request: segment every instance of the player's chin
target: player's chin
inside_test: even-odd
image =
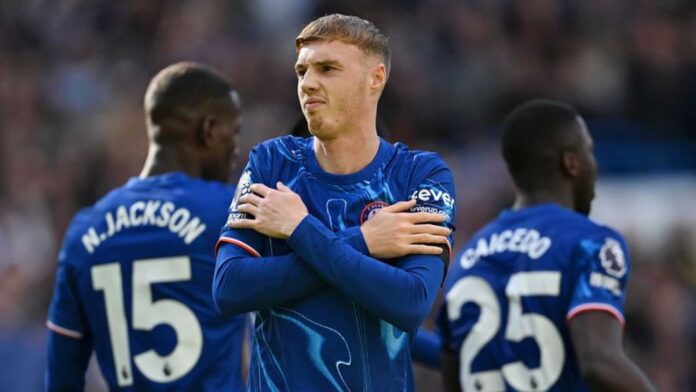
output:
[[[316,114],[306,115],[308,126],[312,134],[319,137],[324,136],[324,126],[325,122],[322,116]]]

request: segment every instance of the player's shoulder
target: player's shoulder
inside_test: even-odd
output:
[[[491,234],[504,230],[506,228],[499,217],[488,222],[476,231],[474,233],[470,238],[470,240],[466,243],[470,245],[475,243],[481,238],[487,238],[491,236]]]
[[[612,227],[591,221],[591,223],[585,231],[578,234],[576,241],[578,251],[583,255],[590,258],[599,257],[603,262],[608,258],[620,259],[627,262],[629,251],[626,240],[620,232]]]
[[[275,181],[282,180],[287,177],[296,175],[307,160],[306,154],[313,150],[309,148],[312,138],[304,138],[287,135],[266,140],[255,145],[251,150],[249,154],[248,166],[250,176],[253,172],[254,182],[261,182],[275,186]]]
[[[448,197],[453,201],[456,197],[454,187],[454,181],[452,172],[440,155],[434,152],[412,149],[402,143],[394,143],[392,156],[387,165],[386,169],[390,177],[400,181],[405,181],[405,186],[409,189],[423,192],[424,197],[428,197],[428,189],[435,187],[441,190],[447,189]],[[418,195],[414,194],[412,198]]]
[[[585,215],[569,209],[554,205],[550,206],[539,207],[540,213],[536,218],[540,223],[546,235],[550,235],[555,243],[572,251],[583,247],[588,248],[595,248],[608,241],[615,243],[625,250],[627,248],[625,240],[619,231],[609,226],[597,222]]]
[[[66,232],[66,239],[71,232],[71,231],[80,230],[91,226],[95,220],[102,218],[103,212],[112,209],[121,204],[127,198],[128,188],[129,184],[134,180],[130,179],[127,183],[112,189],[107,193],[92,204],[82,208],[74,215],[70,223]]]
[[[563,232],[568,236],[571,241],[576,242],[587,240],[594,240],[607,238],[611,238],[625,244],[625,240],[619,231],[607,225],[599,223],[590,218],[585,215],[566,209],[559,209],[559,213],[556,217],[554,224]]]
[[[134,177],[130,179],[123,185],[112,190],[94,205],[94,209],[98,212],[104,212],[120,205],[128,204],[139,200],[154,199],[173,202],[178,205],[188,205],[192,207],[197,205],[208,206],[218,203],[227,204],[233,195],[235,187],[227,183],[199,178],[190,176],[182,172],[171,172],[144,178]]]
[[[257,161],[272,159],[278,161],[286,160],[295,161],[301,160],[304,156],[311,138],[305,138],[288,135],[268,139],[257,144],[251,149],[251,154]]]
[[[88,255],[81,243],[81,237],[96,221],[98,213],[94,204],[80,209],[72,218],[66,229],[58,259],[62,262],[77,265],[81,264],[85,260]]]
[[[82,242],[83,235],[92,227],[98,225],[104,218],[104,214],[108,211],[113,210],[126,203],[129,199],[130,188],[132,188],[136,182],[136,178],[131,178],[128,182],[111,190],[92,204],[84,207],[77,211],[67,226],[58,259],[62,262],[70,263],[75,265],[79,265],[85,261],[89,256]]]
[[[627,242],[621,233],[614,228],[597,222],[582,214],[567,210],[555,223],[559,233],[564,233],[557,236],[573,255],[572,260],[583,261],[599,260],[605,268],[615,268],[622,276],[628,265],[629,253]]]
[[[587,230],[584,235],[590,238],[594,237],[599,238],[611,238],[624,244],[626,243],[625,239],[621,233],[616,229],[610,226],[603,224],[598,223],[588,219],[591,223],[587,226]]]
[[[213,203],[218,202],[224,202],[226,205],[230,201],[232,196],[234,195],[235,187],[228,183],[223,182],[190,177],[185,177],[183,181],[178,185],[182,192],[182,198],[204,206],[209,206]]]
[[[406,167],[415,169],[426,172],[441,169],[449,170],[447,165],[439,154],[434,152],[416,149],[412,149],[408,146],[400,142],[393,143],[394,152],[392,160],[394,164],[400,167]]]

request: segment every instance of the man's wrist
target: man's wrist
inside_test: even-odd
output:
[[[306,220],[309,215],[309,213],[305,213],[305,215],[300,219],[297,222],[292,228],[291,226],[286,234],[288,239],[289,238],[299,229],[297,228]]]
[[[369,248],[368,248],[364,234],[362,230],[361,226],[354,226],[343,230],[342,232],[338,233],[340,238],[342,239],[352,247],[363,255],[370,256]]]
[[[360,226],[360,232],[362,236],[365,247],[368,253],[367,254],[368,256],[371,255],[372,251],[370,244],[368,233],[366,233],[364,227],[362,226]]]
[[[297,226],[290,236],[287,239],[287,244],[298,256],[303,257],[304,252],[311,252],[317,241],[323,236],[322,231],[328,230],[322,222],[308,213]]]

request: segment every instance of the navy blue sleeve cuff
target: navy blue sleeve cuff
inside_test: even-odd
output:
[[[302,250],[307,251],[311,250],[313,243],[325,235],[328,230],[321,221],[311,215],[306,215],[287,240],[288,245],[293,249],[297,251],[298,255],[302,255]]]
[[[335,234],[343,240],[354,249],[364,255],[370,256],[369,250],[359,226],[353,226],[341,231]]]

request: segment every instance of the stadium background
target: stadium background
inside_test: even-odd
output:
[[[528,97],[551,97],[571,102],[583,113],[596,140],[601,179],[592,217],[623,230],[632,249],[633,273],[627,300],[627,350],[663,392],[696,390],[696,52],[696,2],[685,0],[477,0],[323,1],[319,0],[173,1],[2,0],[0,12],[0,391],[41,391],[46,331],[44,324],[60,240],[72,214],[140,171],[146,148],[141,102],[148,80],[159,68],[179,60],[195,60],[213,65],[230,78],[241,93],[245,108],[241,162],[254,142],[285,133],[300,115],[295,93],[293,40],[302,25],[316,16],[331,12],[353,13],[373,21],[392,39],[393,69],[379,112],[395,140],[441,153],[455,173],[458,193],[457,245],[511,201],[512,187],[498,153],[498,125],[505,112]],[[416,378],[423,391],[438,390],[436,373],[419,367]],[[92,372],[90,390],[101,390],[97,376]]]

